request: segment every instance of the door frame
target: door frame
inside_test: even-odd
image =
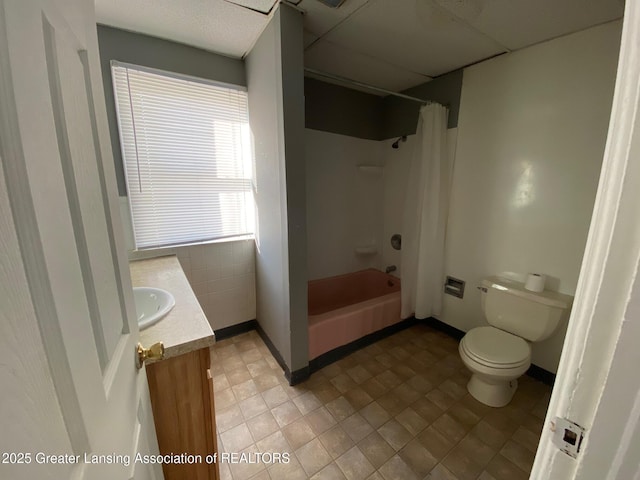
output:
[[[632,370],[640,364],[640,350],[637,346],[640,332],[640,164],[640,2],[626,1],[615,91],[607,140],[598,190],[573,308],[555,383],[530,479],[556,479],[571,480],[638,479],[640,474],[640,377]],[[585,436],[578,455],[575,459],[560,451],[553,442],[552,421],[557,417],[566,418],[585,428]]]

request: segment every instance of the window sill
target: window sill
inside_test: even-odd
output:
[[[128,252],[129,261],[177,254],[178,250],[189,247],[204,245],[228,243],[255,239],[255,234],[248,234],[211,240],[186,243],[167,246],[146,248],[142,249],[135,249]]]

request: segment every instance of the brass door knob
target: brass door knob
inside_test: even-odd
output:
[[[137,344],[136,351],[137,367],[141,369],[145,361],[149,359],[154,360],[160,360],[164,358],[164,346],[162,342],[157,342],[147,349],[146,349],[139,343]]]

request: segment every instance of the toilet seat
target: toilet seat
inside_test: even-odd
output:
[[[496,369],[513,369],[530,363],[531,350],[527,342],[521,338],[504,331],[490,326],[486,327],[478,327],[471,330],[464,336],[460,344],[461,350],[472,360],[483,366]]]

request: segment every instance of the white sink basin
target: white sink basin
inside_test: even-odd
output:
[[[170,292],[158,288],[148,287],[134,287],[133,289],[138,323],[140,331],[156,323],[162,318],[169,313],[175,305],[175,300],[173,296]]]

